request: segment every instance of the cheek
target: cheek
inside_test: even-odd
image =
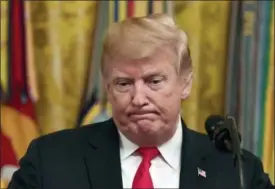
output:
[[[181,98],[181,94],[178,89],[173,90],[172,88],[167,88],[166,90],[155,92],[151,96],[151,102],[153,102],[158,108],[162,113],[171,115],[169,114],[173,113],[172,114],[176,111],[178,111],[178,108],[176,107],[180,106]]]
[[[181,94],[176,92],[175,90],[175,92],[171,92],[166,94],[165,97],[166,101],[165,99],[165,107],[169,112],[178,111],[177,108],[180,104],[181,98]]]
[[[123,94],[115,92],[110,92],[109,95],[109,101],[112,105],[114,112],[120,111],[124,111],[129,106],[130,102],[130,96],[127,94]]]

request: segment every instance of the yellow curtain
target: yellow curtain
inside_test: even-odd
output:
[[[93,34],[96,10],[96,1],[30,1],[30,18],[32,35],[34,59],[33,59],[36,71],[39,99],[36,104],[36,108],[39,125],[43,134],[67,128],[71,128],[75,126],[79,112],[80,105],[86,78],[88,74],[87,72],[91,59],[93,38]]]
[[[224,85],[226,64],[227,44],[228,19],[229,17],[229,1],[175,1],[175,8],[174,12],[177,24],[179,24],[182,29],[187,32],[189,39],[191,54],[193,62],[194,74],[193,84],[191,96],[182,103],[182,115],[188,126],[192,129],[200,132],[204,132],[204,122],[208,115],[213,114],[223,114],[225,93],[225,89]]]

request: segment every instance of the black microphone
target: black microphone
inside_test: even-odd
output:
[[[225,118],[219,115],[210,115],[207,119],[205,123],[205,129],[210,139],[214,144],[218,150],[223,151],[231,152],[233,155],[234,163],[236,167],[237,165],[239,175],[239,179],[240,189],[245,189],[243,173],[242,160],[241,156],[242,156],[240,145],[240,143],[241,139],[240,134],[237,130],[237,126],[234,118],[229,116]]]
[[[216,147],[219,150],[225,152],[232,152],[232,142],[228,128],[225,125],[225,118],[219,115],[210,115],[207,119],[205,123],[205,129],[210,139]],[[240,141],[241,141],[241,137],[240,133],[238,133]]]

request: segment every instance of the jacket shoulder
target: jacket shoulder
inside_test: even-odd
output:
[[[210,148],[214,149],[214,145],[211,141],[208,135],[204,133],[199,132],[191,129],[187,128],[187,132],[189,133],[191,139],[192,138],[194,140],[198,143],[199,143],[201,147]]]
[[[65,146],[72,145],[78,143],[82,141],[86,141],[90,138],[101,133],[105,130],[110,127],[110,120],[107,120],[107,121],[85,125],[80,127],[68,129],[65,129],[51,133],[41,136],[33,140],[39,145],[48,146],[54,146],[56,147],[62,145],[67,145]]]

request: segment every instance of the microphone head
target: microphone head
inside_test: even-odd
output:
[[[219,115],[210,115],[207,119],[205,123],[205,129],[210,139],[218,150],[222,151],[227,152],[231,150],[230,139],[229,132],[227,128],[226,129],[224,125],[225,121],[225,118]]]
[[[215,140],[214,139],[215,132],[221,127],[225,120],[222,116],[218,115],[211,115],[206,119],[205,124],[205,129],[207,133],[210,138],[211,141]]]

